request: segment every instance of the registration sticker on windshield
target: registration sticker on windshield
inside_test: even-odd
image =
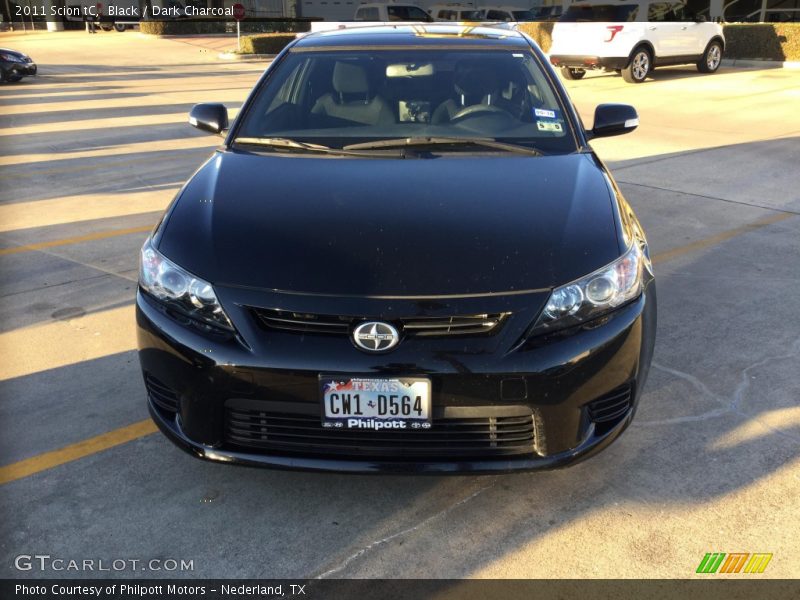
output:
[[[534,113],[536,117],[540,117],[554,119],[556,118],[556,113],[554,110],[550,110],[535,108]]]
[[[563,130],[561,123],[554,121],[537,121],[537,126],[540,131],[555,132],[562,132]]]

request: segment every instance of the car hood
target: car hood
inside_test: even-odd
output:
[[[257,154],[228,150],[217,152],[189,181],[169,212],[156,242],[161,253],[191,272],[215,284],[333,295],[460,295],[510,292],[548,288],[571,281],[618,258],[621,250],[616,209],[599,163],[589,154],[535,157],[510,155],[451,155],[420,159],[331,157],[314,155]]]

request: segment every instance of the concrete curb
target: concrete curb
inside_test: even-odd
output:
[[[240,54],[233,52],[223,52],[218,54],[218,58],[224,60],[240,61],[263,60],[272,60],[278,55],[274,54]]]
[[[787,61],[783,62],[779,61],[748,59],[723,59],[721,65],[727,67],[752,68],[775,68],[796,69],[800,69],[800,61]]]

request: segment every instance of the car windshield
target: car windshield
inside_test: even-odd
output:
[[[564,22],[627,22],[635,20],[638,12],[638,5],[634,4],[604,4],[600,5],[576,5],[570,6],[564,14],[560,17],[559,21]]]
[[[577,150],[568,119],[539,63],[533,54],[520,48],[506,50],[476,49],[372,49],[365,50],[313,48],[290,52],[265,81],[246,111],[233,143],[280,138],[284,147],[287,140],[336,148],[388,139],[423,138],[443,138],[492,140],[528,146],[546,154],[571,152]]]

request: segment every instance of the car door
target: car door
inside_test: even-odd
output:
[[[653,45],[656,53],[656,62],[660,59],[670,58],[692,53],[691,46],[686,40],[688,36],[684,27],[684,23],[679,22],[674,10],[674,2],[657,1],[648,3],[647,22],[647,36]]]
[[[715,27],[713,23],[706,22],[706,17],[699,18],[692,5],[697,3],[687,3],[676,4],[673,9],[674,12],[681,24],[681,30],[683,42],[682,45],[685,51],[683,54],[696,56],[703,53],[708,42],[714,33]]]

